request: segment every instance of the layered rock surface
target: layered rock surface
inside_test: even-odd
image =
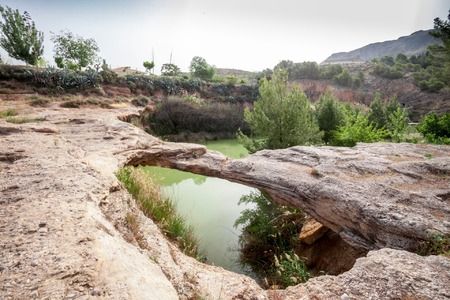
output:
[[[318,220],[354,244],[370,248],[388,245],[400,248],[413,245],[412,240],[426,238],[429,231],[448,233],[449,212],[448,207],[448,147],[380,144],[361,145],[353,149],[345,149],[300,147],[277,151],[264,151],[243,160],[232,160],[198,145],[165,143],[118,119],[118,115],[136,112],[126,108],[112,110],[92,109],[24,108],[35,116],[45,117],[47,121],[18,125],[0,121],[0,299],[189,299],[194,298],[219,299],[376,299],[406,297],[417,294],[421,299],[446,299],[449,295],[449,259],[442,257],[422,257],[401,250],[378,250],[359,260],[353,269],[336,277],[332,276],[318,277],[304,284],[281,291],[264,291],[251,278],[198,262],[184,255],[168,241],[151,220],[142,215],[131,198],[115,179],[114,172],[123,164],[159,164],[224,178],[258,187],[268,191],[277,201],[302,207]],[[143,240],[138,243],[126,225],[126,215],[135,214]]]
[[[386,247],[411,250],[415,250],[421,241],[429,240],[434,235],[450,235],[450,146],[378,143],[374,144],[361,144],[353,148],[329,147],[295,147],[279,150],[266,150],[258,152],[246,158],[237,160],[230,159],[216,152],[212,152],[199,145],[164,143],[157,145],[150,145],[141,149],[128,152],[128,165],[159,165],[221,178],[255,187],[265,191],[277,202],[301,208],[318,221],[338,234],[351,245],[367,249],[374,249]]]

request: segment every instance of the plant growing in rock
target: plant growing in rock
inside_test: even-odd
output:
[[[306,267],[301,259],[296,256],[293,251],[304,220],[304,214],[298,209],[292,208],[285,206],[279,206],[273,203],[268,196],[262,193],[252,193],[241,198],[238,204],[245,203],[251,203],[256,204],[254,208],[242,211],[240,217],[235,221],[235,226],[242,226],[242,234],[240,238],[241,250],[240,260],[245,265],[250,266],[253,271],[266,279],[268,285],[280,285],[284,287],[294,284],[297,279],[297,283],[305,281],[309,276]]]
[[[6,6],[0,6],[0,14],[2,18],[0,22],[0,29],[1,33],[0,42],[0,46],[12,57],[24,61],[28,64],[32,65],[36,65],[41,57],[44,49],[43,44],[44,36],[43,32],[37,30],[36,26],[29,13],[25,11],[22,15],[18,9],[14,10]]]

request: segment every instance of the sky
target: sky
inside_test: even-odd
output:
[[[272,0],[229,0],[223,1],[203,0],[41,0],[1,0],[0,4],[28,11],[38,27],[45,34],[44,57],[53,65],[53,47],[51,35],[65,29],[86,38],[94,38],[99,45],[100,55],[113,67],[129,66],[143,71],[143,61],[152,59],[153,52],[157,73],[163,63],[168,63],[172,53],[172,62],[180,66],[183,71],[187,71],[192,57],[200,56],[216,67],[240,69],[254,71],[271,68],[284,58],[295,62],[310,61],[321,62],[334,52],[349,51],[370,43],[395,39],[419,30],[432,28],[435,16],[446,20],[450,4],[450,0],[379,0],[375,1],[353,0]],[[4,52],[0,52],[3,59],[12,63],[13,59],[6,59]]]

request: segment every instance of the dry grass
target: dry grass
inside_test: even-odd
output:
[[[18,114],[16,110],[12,109],[7,109],[3,111],[0,111],[0,118],[6,118],[16,116]]]

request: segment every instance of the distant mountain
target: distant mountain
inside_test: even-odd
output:
[[[369,61],[375,58],[380,58],[384,56],[395,56],[400,53],[402,53],[408,56],[420,54],[425,52],[427,47],[431,45],[440,43],[440,40],[428,34],[432,30],[421,30],[410,35],[401,37],[396,40],[373,43],[349,52],[344,52],[334,53],[323,62],[323,64],[334,63],[353,63]]]

